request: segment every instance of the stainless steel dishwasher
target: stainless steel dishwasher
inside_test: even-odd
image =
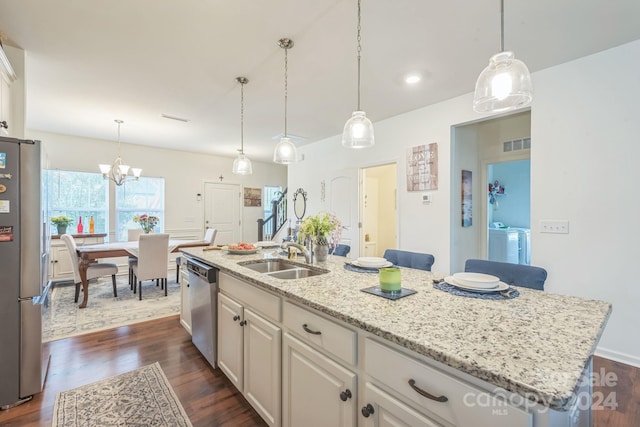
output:
[[[217,350],[217,309],[218,281],[218,269],[188,257],[185,257],[187,262],[187,270],[189,273],[189,295],[191,310],[191,316],[192,342],[200,351],[212,367],[216,368]]]

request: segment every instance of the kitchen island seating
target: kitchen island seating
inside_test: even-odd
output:
[[[71,257],[71,262],[73,269],[75,289],[74,303],[78,303],[81,282],[82,282],[79,269],[79,264],[80,260],[77,254],[77,248],[73,236],[66,234],[60,236],[66,246],[68,252]],[[118,269],[117,264],[105,263],[92,263],[86,268],[87,280],[109,275],[112,275],[112,280],[114,297],[117,297],[116,276]]]
[[[384,253],[384,258],[390,262],[397,266],[406,267],[428,271],[430,271],[435,259],[433,255],[426,253],[421,253],[392,249],[387,249]]]
[[[544,290],[544,283],[547,277],[547,271],[540,267],[520,264],[516,264],[476,259],[468,259],[465,263],[465,272],[469,272],[482,273],[497,276],[500,280],[508,285],[513,285],[538,290]]]
[[[215,238],[217,234],[217,229],[209,228],[207,228],[203,239],[206,242],[210,245],[213,245]],[[180,256],[176,257],[176,283],[179,283],[179,277],[180,267],[182,260],[183,259]]]
[[[330,254],[331,254],[339,256],[343,256],[345,257],[349,254],[350,250],[350,246],[348,245],[342,244],[338,244],[335,249],[331,252],[330,250]]]
[[[138,244],[139,250],[137,263],[133,265],[134,283],[134,294],[136,291],[136,282],[137,284],[139,300],[142,300],[142,282],[146,280],[151,280],[155,279],[156,283],[161,282],[165,292],[165,296],[167,296],[167,281],[169,246],[169,234],[163,233],[145,234],[140,235]]]

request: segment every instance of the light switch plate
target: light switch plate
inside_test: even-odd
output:
[[[422,195],[422,200],[423,204],[429,204],[431,201],[431,194],[427,193],[426,193]]]
[[[540,220],[540,232],[543,233],[568,234],[569,234],[569,220]]]

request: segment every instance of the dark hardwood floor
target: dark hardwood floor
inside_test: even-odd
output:
[[[189,335],[180,324],[178,315],[165,318],[48,343],[52,355],[47,381],[43,392],[35,396],[33,400],[20,406],[0,412],[0,426],[50,426],[56,393],[135,369],[158,361],[194,426],[262,426],[266,425],[219,369],[213,370],[192,344]],[[615,381],[594,387],[594,403],[600,393],[604,399],[612,393],[618,406],[614,409],[608,407],[603,399],[601,407],[593,411],[595,427],[636,427],[640,425],[640,369],[606,359],[594,357],[594,372],[601,376],[614,373]]]
[[[262,426],[266,425],[219,369],[213,370],[191,342],[191,337],[180,324],[178,315],[165,318],[52,342],[48,344],[52,355],[47,380],[43,392],[35,396],[32,401],[5,411],[0,411],[0,426],[50,426],[56,393],[129,371],[158,361],[190,419],[194,427],[205,426]]]

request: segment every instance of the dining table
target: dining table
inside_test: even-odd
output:
[[[79,259],[79,271],[82,285],[83,299],[78,308],[86,308],[88,300],[88,291],[87,268],[94,262],[99,259],[105,258],[138,256],[138,241],[122,241],[80,246],[77,247],[77,252]],[[202,240],[169,239],[169,252],[177,253],[180,249],[190,247],[209,246],[209,242]]]

